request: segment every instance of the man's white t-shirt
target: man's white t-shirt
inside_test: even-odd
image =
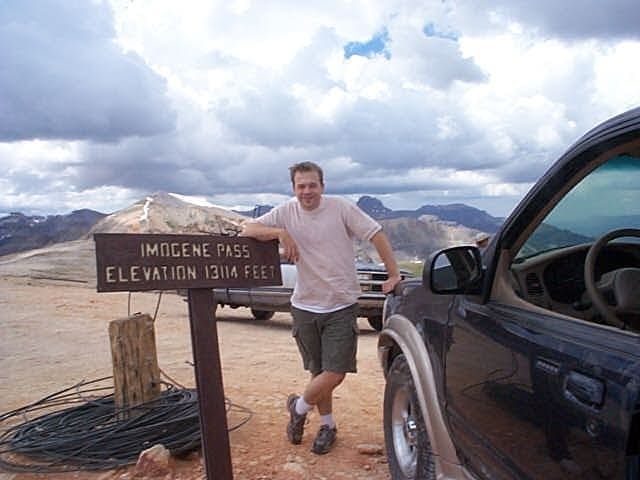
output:
[[[295,197],[254,220],[266,226],[286,229],[295,242],[299,251],[299,259],[297,263],[297,280],[290,303],[296,308],[319,313],[335,311],[356,303],[361,291],[356,272],[354,245],[354,239],[369,241],[381,229],[381,225],[365,213],[356,205],[342,198],[322,195],[319,207],[311,211],[304,210]]]

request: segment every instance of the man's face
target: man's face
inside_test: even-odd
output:
[[[294,193],[300,204],[304,210],[313,210],[319,206],[321,197],[324,190],[323,186],[320,182],[319,174],[315,171],[308,171],[304,172],[296,172],[294,175],[294,183],[293,187]]]

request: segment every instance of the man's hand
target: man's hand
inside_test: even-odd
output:
[[[253,238],[262,241],[274,240],[277,239],[282,247],[283,252],[282,255],[286,260],[293,263],[297,262],[299,255],[298,249],[293,239],[285,229],[265,226],[257,222],[249,221],[244,223],[241,235]]]
[[[401,281],[401,277],[399,273],[395,275],[389,276],[388,279],[383,282],[382,287],[382,292],[386,294],[390,293],[394,290],[396,285]]]
[[[401,280],[401,278],[396,260],[390,243],[384,232],[380,229],[371,239],[371,240],[383,262],[388,273],[388,278],[382,285],[382,289],[383,293],[387,294],[393,291],[395,287]]]
[[[278,236],[278,240],[280,244],[283,248],[282,256],[290,262],[295,263],[299,260],[299,254],[297,246],[292,238],[286,230],[282,229],[281,230]]]

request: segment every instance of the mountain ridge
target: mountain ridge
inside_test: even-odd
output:
[[[18,212],[13,212],[7,216],[0,218],[0,256],[42,247],[57,243],[74,240],[85,236],[96,223],[106,216],[106,214],[88,209],[79,209],[65,215],[33,216],[27,216]]]
[[[504,220],[501,218],[492,216],[485,211],[461,203],[457,203],[440,205],[424,205],[414,210],[393,210],[386,207],[379,199],[369,196],[361,196],[356,204],[363,210],[377,220],[389,219],[406,217],[413,218],[419,218],[424,215],[430,215],[435,216],[444,221],[448,221],[484,232],[491,233],[495,233]]]
[[[109,215],[87,210],[77,210],[66,216],[30,217],[16,213],[0,219],[0,250],[0,256],[46,246],[59,242],[90,238],[95,233],[165,233],[237,235],[240,231],[242,222],[267,211],[273,207],[266,205],[257,205],[252,211],[240,212],[212,205],[202,205],[188,202],[181,196],[165,192],[157,192]],[[414,210],[395,211],[388,208],[377,198],[363,195],[357,202],[358,206],[381,223],[390,240],[399,260],[422,259],[435,249],[459,243],[472,243],[474,235],[479,231],[495,232],[499,220],[478,209],[462,204],[435,206],[426,205]],[[370,244],[362,243],[357,250],[359,260],[378,261],[376,253]],[[53,237],[32,227],[49,221],[49,230],[64,230],[65,236]],[[80,225],[76,228],[69,228],[72,219]],[[474,216],[474,223],[468,220]]]
[[[96,233],[154,233],[207,234],[234,235],[240,231],[242,222],[246,217],[230,210],[214,206],[202,206],[182,200],[167,192],[156,192],[125,208],[111,214],[102,219],[91,228],[89,235]]]
[[[425,205],[413,210],[404,209],[400,210],[394,210],[385,206],[382,201],[375,197],[366,195],[360,197],[356,203],[360,208],[376,220],[385,220],[405,217],[417,219],[424,215],[434,216],[445,222],[451,222],[488,233],[495,233],[505,219],[498,217],[494,217],[487,212],[462,203],[458,203],[438,205]],[[249,217],[256,218],[272,209],[273,205],[261,204],[256,206],[251,210],[236,210],[236,212]]]

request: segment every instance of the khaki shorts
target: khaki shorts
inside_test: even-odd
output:
[[[304,368],[314,375],[327,371],[338,373],[356,372],[356,359],[359,330],[357,324],[358,303],[337,311],[326,313],[315,313],[291,307],[293,322],[292,335],[295,339],[303,361]]]

